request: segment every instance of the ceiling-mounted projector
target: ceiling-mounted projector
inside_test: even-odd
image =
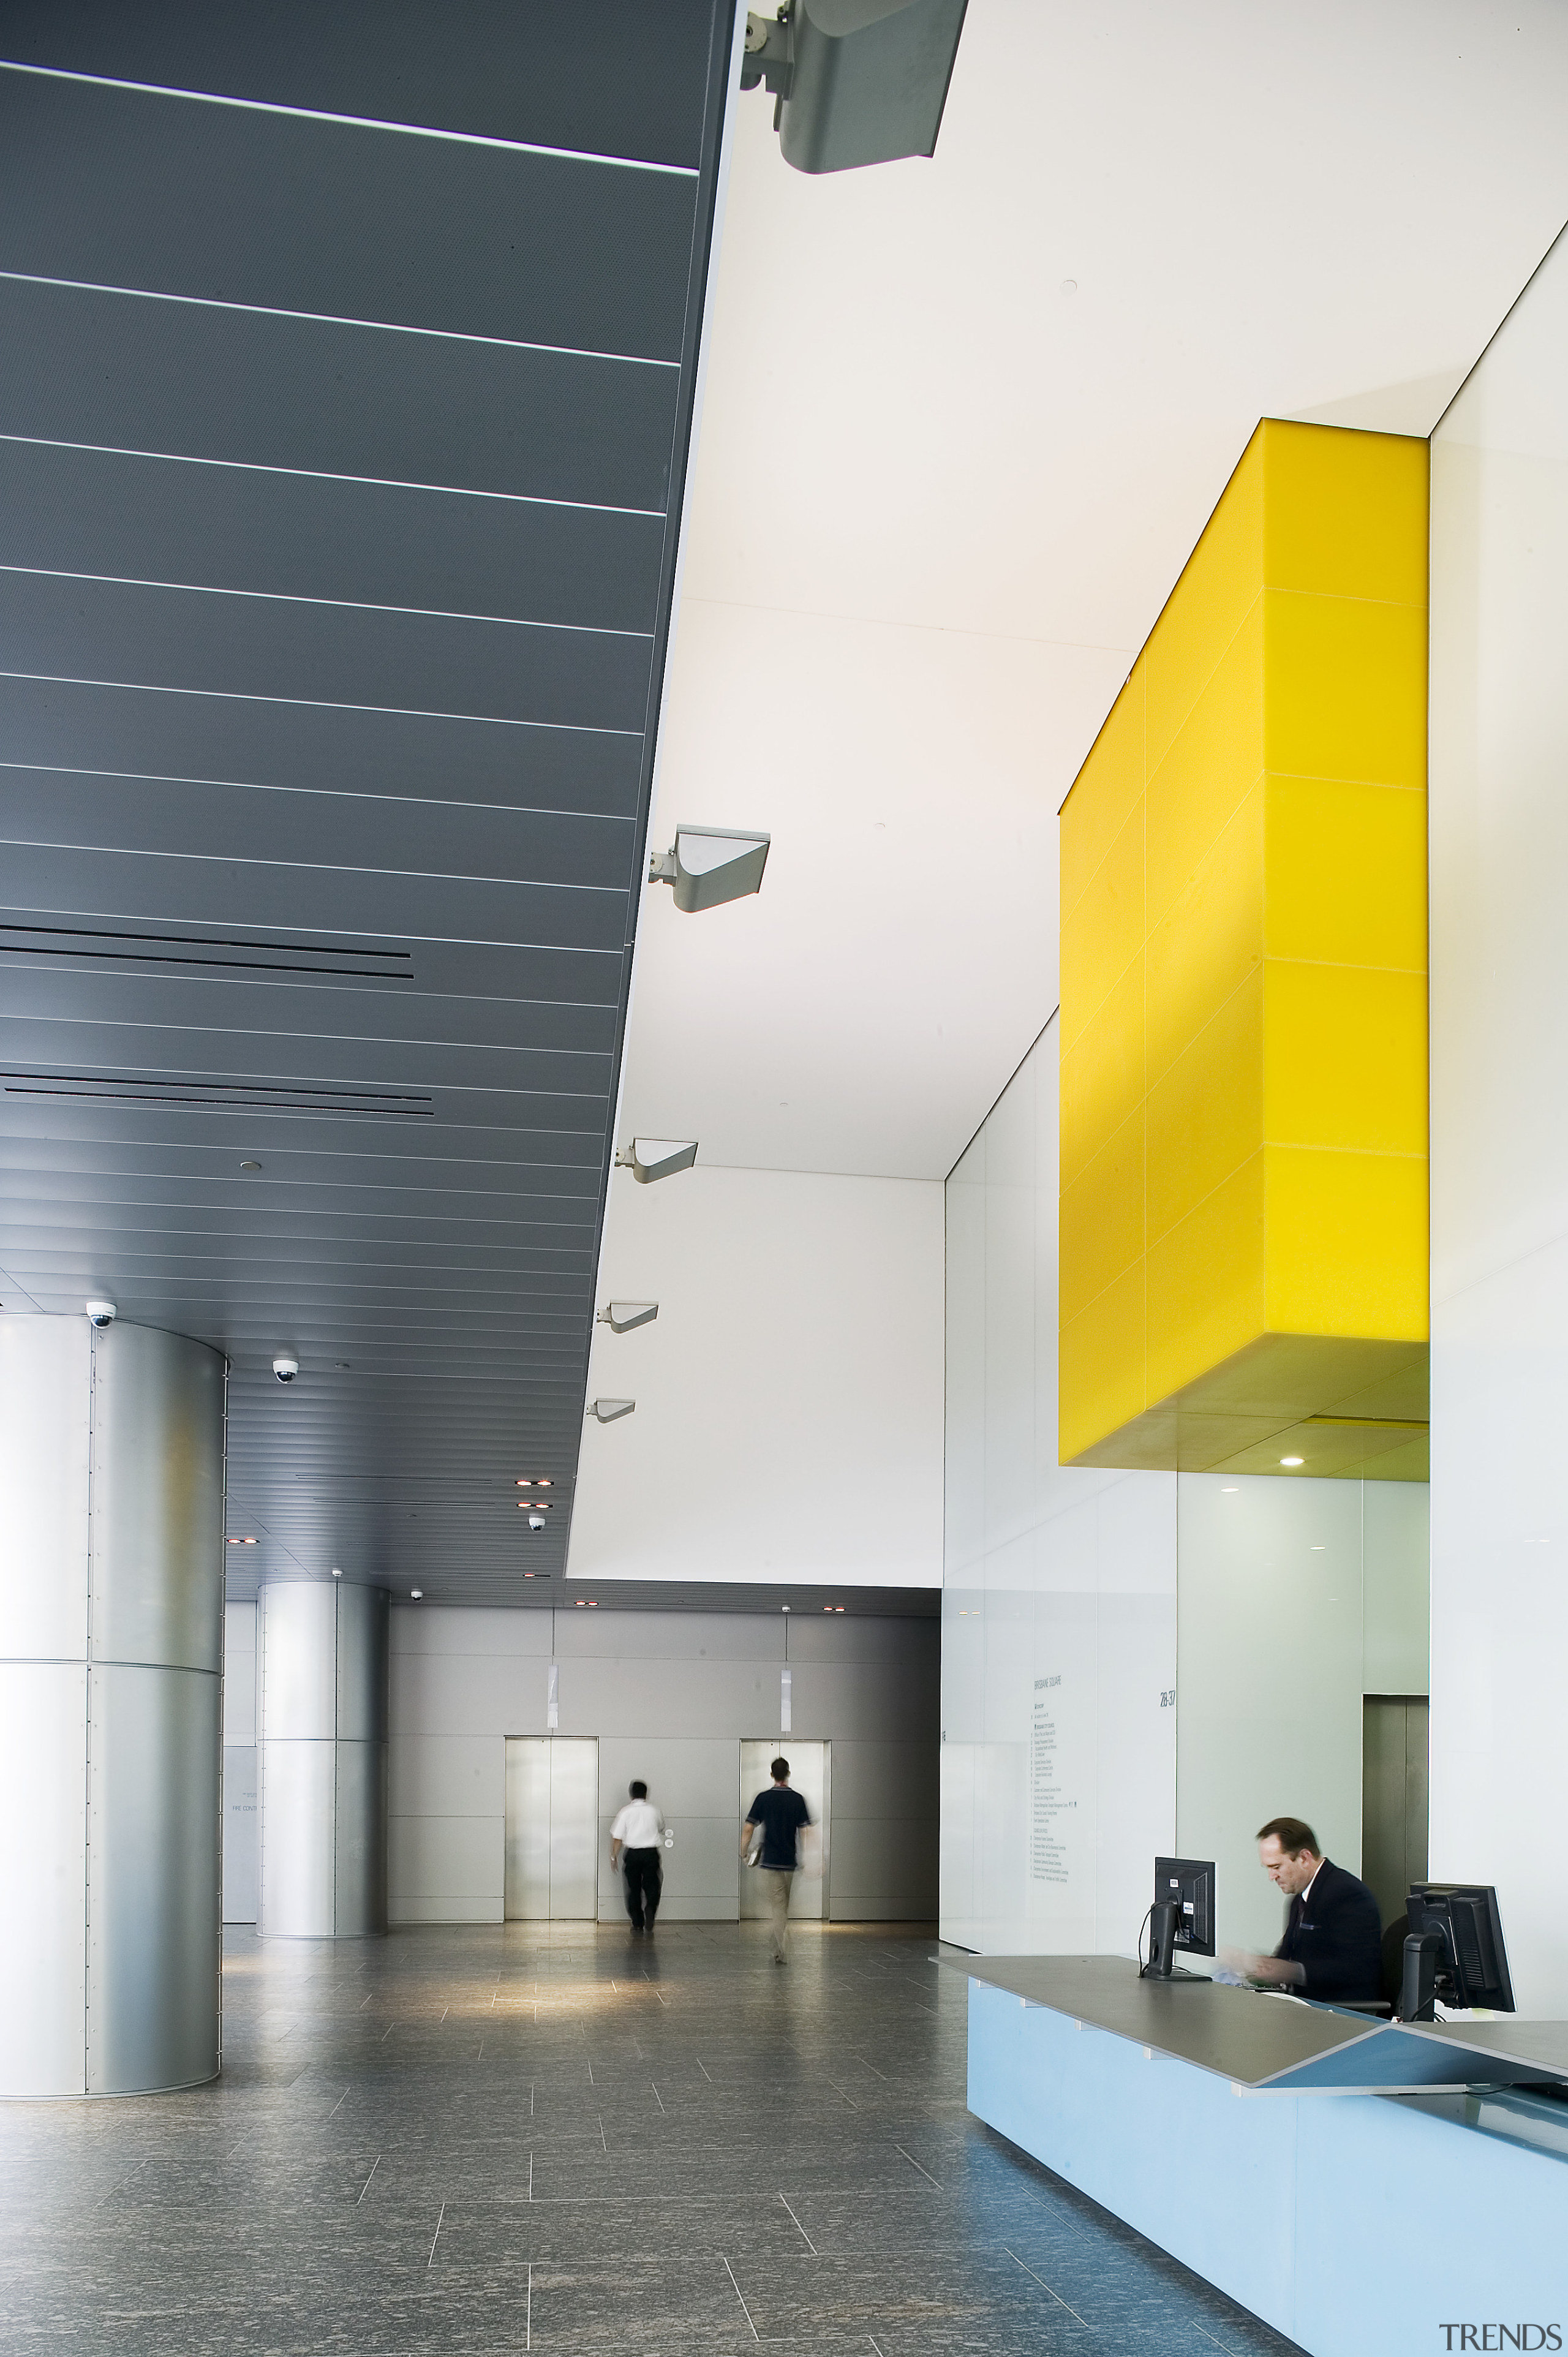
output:
[[[770,843],[769,834],[745,831],[680,825],[671,852],[651,856],[649,881],[672,885],[676,908],[685,913],[698,912],[758,892]]]
[[[964,17],[966,0],[787,0],[774,19],[748,13],[741,74],[742,90],[763,86],[776,97],[775,124],[786,162],[804,172],[819,174],[933,154]]]

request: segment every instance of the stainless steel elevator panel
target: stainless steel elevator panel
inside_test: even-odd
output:
[[[508,1920],[593,1920],[597,1910],[597,1738],[548,1737],[506,1738],[505,1914]]]
[[[796,1739],[792,1737],[742,1740],[740,1747],[739,1827],[753,1799],[771,1784],[771,1761],[781,1754],[789,1761],[791,1787],[806,1801],[815,1834],[802,1836],[799,1850],[803,1862],[796,1874],[789,1904],[789,1920],[827,1920],[830,1910],[831,1785],[831,1742]],[[763,1871],[741,1864],[739,1910],[742,1920],[761,1919],[768,1911]]]
[[[1409,1885],[1427,1878],[1429,1706],[1426,1696],[1368,1695],[1363,1697],[1363,1813],[1361,1876],[1377,1897],[1385,1927],[1404,1913]]]

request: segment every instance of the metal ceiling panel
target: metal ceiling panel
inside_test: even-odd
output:
[[[0,444],[0,565],[198,587],[576,628],[649,634],[656,622],[661,519],[656,516],[516,500],[474,501],[420,488],[294,477],[251,468],[192,467],[163,457],[14,442]]]
[[[5,99],[8,200],[0,222],[0,269],[31,278],[424,331],[679,363],[701,175],[689,166],[627,169],[606,161],[404,135],[393,128],[209,103],[179,93],[13,72]]]
[[[273,0],[264,11],[213,9],[209,0],[161,0],[156,8],[131,6],[126,0],[11,0],[6,13],[8,55],[57,68],[491,137],[697,167],[703,159],[706,126],[703,102],[713,15],[703,0],[661,0],[658,10],[628,11],[614,23],[614,52],[607,54],[604,17],[554,0],[457,0],[443,13],[450,39],[432,39],[432,11],[419,0],[336,0],[328,12],[315,0]]]
[[[0,721],[9,759],[24,765],[95,770],[125,777],[263,785],[390,799],[420,799],[491,808],[522,807],[636,815],[644,743],[640,737],[611,732],[501,729],[488,722],[439,716],[249,703],[83,682],[14,678],[0,666]]]
[[[127,290],[57,285],[0,276],[0,394],[8,430],[59,445],[164,456],[195,468],[220,466],[431,490],[462,512],[471,496],[616,507],[663,516],[682,374],[669,364],[499,343],[427,339],[362,323],[295,318],[179,301],[150,302]]]
[[[231,1491],[234,1577],[345,1576],[514,1601],[564,1564],[684,469],[733,26],[730,0],[682,0],[619,27],[522,0],[242,11],[63,1],[6,11],[0,91],[0,1302],[67,1314],[105,1291],[127,1318],[200,1335],[231,1353]],[[551,1476],[546,1529],[530,1534],[516,1484]],[[280,1349],[302,1361],[286,1390],[270,1373]]]

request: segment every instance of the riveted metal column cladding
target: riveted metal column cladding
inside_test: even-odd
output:
[[[262,1590],[258,1609],[261,1887],[259,1928],[263,1935],[330,1938],[381,1933],[386,1931],[389,1600],[384,1589],[331,1583],[269,1583]]]
[[[156,2092],[209,2080],[220,2068],[220,1796],[225,1361],[216,1351],[180,1336],[119,1323],[96,1334],[81,1318],[5,1315],[0,1322],[0,1870],[7,1928],[0,1944],[0,2094],[34,2097]]]
[[[1428,445],[1417,439],[1266,421],[1258,428],[1063,807],[1061,831],[1060,1461],[1086,1465],[1425,1480],[1428,1358],[1425,741]]]

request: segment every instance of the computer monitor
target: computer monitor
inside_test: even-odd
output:
[[[1434,1999],[1456,2009],[1480,2008],[1512,2013],[1516,2008],[1494,1887],[1426,1882],[1409,1886],[1400,2018],[1407,2021],[1434,2018]]]
[[[1151,1952],[1144,1977],[1171,1978],[1177,1953],[1210,1957],[1215,1953],[1213,1921],[1214,1862],[1157,1857],[1155,1862],[1155,1895],[1150,1915]]]

